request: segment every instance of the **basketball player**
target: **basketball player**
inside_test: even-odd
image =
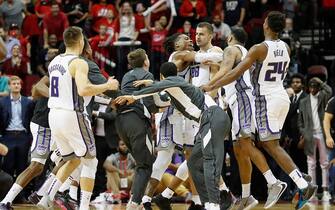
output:
[[[232,133],[234,141],[234,152],[238,162],[242,187],[242,200],[251,200],[248,202],[241,202],[239,208],[251,208],[257,205],[259,202],[250,195],[250,191],[252,167],[250,159],[253,161],[263,174],[269,186],[268,197],[267,201],[264,207],[266,209],[274,205],[286,188],[286,183],[280,181],[275,178],[272,172],[269,168],[265,158],[261,152],[256,148],[251,139],[251,136],[254,131],[254,124],[253,120],[254,114],[254,107],[249,69],[243,75],[231,84],[224,86],[229,105],[233,115],[232,129]],[[247,54],[247,50],[243,47],[247,39],[247,35],[242,28],[234,27],[230,36],[228,36],[228,46],[224,51],[224,57],[220,71],[207,85],[211,85],[224,76],[224,74],[232,70],[234,66],[235,66],[244,59]]]
[[[147,186],[145,195],[142,199],[143,207],[148,210],[151,209],[151,203],[152,197],[164,173],[171,161],[175,146],[185,149],[187,159],[191,151],[191,148],[194,144],[194,139],[195,133],[192,133],[192,127],[185,128],[185,119],[180,112],[176,110],[171,106],[168,106],[159,120],[158,143],[157,149],[158,151],[156,159],[153,165],[153,171],[149,182]],[[207,59],[212,59],[217,62],[222,59],[222,53],[207,53],[199,54],[194,52],[192,40],[186,35],[177,33],[167,38],[164,44],[166,52],[171,53],[169,61],[176,64],[179,76],[183,77],[185,81],[189,81],[190,75],[189,66],[196,60],[199,62],[204,61]],[[185,160],[179,167],[174,178],[168,187],[166,191],[173,191],[182,182],[188,178],[188,172],[187,163]],[[189,209],[197,209],[194,204],[201,204],[199,197],[193,194],[192,197],[193,202]],[[135,85],[140,85],[144,84],[148,85],[153,83],[148,81],[145,82],[137,81]],[[187,126],[192,126],[192,124],[198,124],[194,121]]]
[[[58,171],[56,177],[48,190],[48,194],[44,196],[38,204],[40,208],[48,208],[50,207],[56,193],[60,187],[74,170],[82,163],[81,177],[80,181],[81,185],[81,196],[80,209],[89,209],[89,203],[93,188],[97,162],[93,134],[87,116],[85,106],[92,96],[103,92],[107,90],[118,90],[118,81],[111,78],[104,84],[98,85],[92,85],[88,79],[88,63],[79,57],[83,50],[84,44],[84,37],[80,28],[76,27],[68,27],[63,34],[64,43],[66,47],[65,53],[57,56],[51,61],[48,68],[50,80],[49,96],[48,107],[50,108],[49,117],[49,122],[52,135],[64,160],[68,160]]]
[[[188,165],[197,188],[201,185],[209,190],[204,194],[200,194],[201,201],[209,200],[206,204],[206,209],[220,209],[220,198],[219,183],[223,162],[222,150],[224,149],[224,142],[221,137],[228,135],[230,130],[230,121],[228,116],[221,108],[217,106],[213,99],[209,96],[202,93],[199,88],[193,86],[177,75],[177,68],[175,64],[171,62],[166,62],[161,67],[161,73],[164,78],[162,82],[156,82],[140,91],[134,92],[132,96],[123,96],[119,97],[114,101],[117,103],[132,103],[137,99],[151,95],[161,91],[166,91],[169,95],[171,99],[171,104],[183,114],[187,118],[200,122],[200,126],[199,131],[196,137],[195,143]],[[168,206],[166,207],[161,209],[169,209],[172,207]]]
[[[279,144],[279,140],[283,124],[288,111],[290,102],[287,94],[283,86],[283,83],[290,60],[290,51],[288,46],[278,38],[279,33],[282,31],[285,25],[285,15],[279,12],[270,12],[265,20],[263,25],[265,40],[263,43],[255,45],[250,49],[244,60],[241,61],[237,67],[227,73],[212,85],[205,86],[203,89],[207,91],[229,84],[242,76],[244,72],[251,68],[254,63],[256,64],[255,68],[251,71],[252,81],[254,88],[253,92],[255,105],[255,115],[258,133],[263,147],[276,161],[279,165],[292,179],[296,184],[299,189],[300,194],[299,201],[296,206],[296,209],[301,209],[313,195],[317,189],[317,186],[307,182],[292,160],[285,151]],[[248,203],[253,201],[249,198],[243,201]]]

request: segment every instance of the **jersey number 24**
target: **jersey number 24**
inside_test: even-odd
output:
[[[288,62],[271,62],[273,63],[268,63],[268,66],[273,68],[266,71],[265,77],[265,81],[276,81],[277,79],[277,75],[280,74],[281,76],[281,80],[285,79],[284,78],[286,66]]]

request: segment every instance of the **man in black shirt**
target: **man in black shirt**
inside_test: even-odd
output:
[[[156,112],[157,110],[152,97],[147,98],[129,105],[123,105],[118,108],[118,114],[115,123],[117,132],[119,136],[125,143],[136,162],[136,166],[134,180],[134,184],[132,188],[132,198],[127,209],[135,209],[140,208],[140,204],[152,171],[152,165],[154,161],[152,140],[151,125],[150,118],[152,113]],[[146,53],[143,49],[138,49],[129,53],[127,57],[130,65],[133,69],[124,75],[121,85],[121,93],[124,95],[129,95],[136,91],[140,90],[144,87],[134,87],[134,82],[138,80],[154,80],[153,76],[149,71],[150,62]]]
[[[328,158],[331,165],[329,173],[330,182],[329,185],[329,190],[332,197],[331,201],[334,205],[335,201],[335,165],[334,167],[335,159],[335,151],[334,142],[333,138],[335,137],[335,121],[333,117],[334,117],[335,113],[335,99],[333,96],[328,102],[325,112],[323,123],[323,127],[325,134],[326,140],[326,144],[329,149],[329,151]]]

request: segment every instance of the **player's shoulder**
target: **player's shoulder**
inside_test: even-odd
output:
[[[217,46],[213,46],[211,50],[211,52],[218,52],[222,53],[223,52],[222,48],[221,48]]]

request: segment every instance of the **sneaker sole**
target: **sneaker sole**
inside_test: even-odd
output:
[[[276,199],[269,204],[265,206],[264,205],[264,209],[266,209],[270,208],[277,203],[281,196],[283,194],[287,187],[287,183],[283,183],[285,182],[281,183],[282,186],[284,186],[281,190]]]
[[[245,210],[249,210],[254,207],[258,205],[259,201],[258,203],[258,200],[255,200],[254,202],[250,204],[245,208],[243,209]]]
[[[296,207],[296,210],[299,210],[303,208],[311,199],[317,190],[318,188],[317,186],[314,190],[314,191],[311,197],[307,200],[303,201],[304,202],[302,206],[299,208]]]

